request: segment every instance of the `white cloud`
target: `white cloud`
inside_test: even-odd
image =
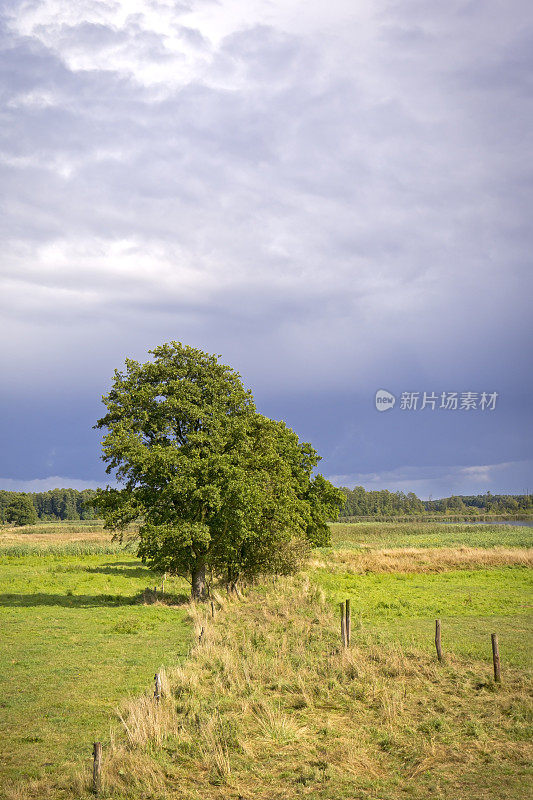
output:
[[[456,494],[471,495],[490,491],[494,494],[501,493],[527,493],[530,489],[529,482],[533,476],[533,460],[497,463],[488,465],[452,466],[401,466],[397,468],[377,473],[361,473],[327,476],[336,485],[351,488],[360,484],[367,490],[379,490],[386,489],[393,491],[413,492],[422,499],[446,497]]]
[[[8,478],[0,478],[0,489],[7,491],[28,492],[43,492],[57,488],[70,488],[79,490],[90,489],[95,489],[106,485],[101,482],[80,479],[71,477],[49,476],[51,477],[26,480],[20,480]]]

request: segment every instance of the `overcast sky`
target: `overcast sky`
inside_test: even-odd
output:
[[[98,433],[92,430],[114,370],[129,356],[146,361],[150,347],[176,339],[215,353],[241,373],[263,413],[284,419],[322,454],[321,472],[343,485],[412,490],[421,496],[533,490],[531,341],[533,5],[525,0],[190,0],[2,0],[0,17],[2,98],[0,137],[1,230],[0,487],[31,490],[105,485]],[[440,408],[442,392],[477,392],[477,408]],[[394,408],[378,413],[373,399],[380,388],[398,397]],[[401,408],[402,392],[421,392],[418,409]],[[480,408],[481,392],[498,394],[494,408]],[[420,408],[424,391],[439,396],[435,407]]]

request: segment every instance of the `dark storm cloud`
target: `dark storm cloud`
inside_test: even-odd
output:
[[[37,387],[54,394],[58,421],[49,420],[50,431],[61,430],[61,409],[101,391],[113,369],[127,354],[144,359],[147,348],[174,337],[219,353],[243,373],[265,407],[305,431],[327,457],[323,470],[336,475],[393,475],[395,469],[458,469],[525,461],[516,427],[527,422],[523,344],[531,325],[529,306],[531,231],[527,212],[532,182],[526,151],[531,114],[529,71],[532,24],[527,7],[516,2],[506,11],[497,3],[380,3],[365,17],[341,2],[322,9],[323,25],[314,30],[262,17],[240,22],[218,40],[193,12],[211,6],[146,3],[141,13],[123,15],[120,4],[70,4],[55,12],[45,4],[5,6],[0,67],[3,75],[0,177],[4,191],[1,313],[11,345],[1,358],[7,399]],[[403,419],[390,431],[372,408],[373,391],[381,385],[396,391],[437,386],[442,390],[485,388],[502,392],[508,403],[486,430],[436,419],[429,430]],[[87,440],[79,441],[58,472],[93,479],[99,472]],[[0,474],[31,478],[49,475],[42,455],[52,443],[12,468],[10,436]],[[57,398],[74,381],[80,390],[75,399]]]

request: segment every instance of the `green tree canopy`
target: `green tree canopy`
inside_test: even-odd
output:
[[[124,372],[116,371],[111,391],[103,399],[108,412],[96,425],[108,431],[103,440],[103,458],[123,488],[100,491],[96,500],[109,528],[121,529],[132,519],[140,519],[139,555],[154,568],[190,577],[193,597],[203,595],[207,571],[233,584],[240,578],[266,572],[286,572],[294,570],[307,545],[325,542],[325,513],[337,512],[345,497],[323,478],[312,480],[310,475],[320,459],[310,444],[300,442],[296,434],[284,425],[258,414],[250,391],[245,390],[237,373],[219,362],[217,357],[173,341],[152,350],[153,360],[143,364],[127,359]]]
[[[31,499],[28,495],[22,494],[15,494],[9,501],[5,508],[4,516],[6,521],[16,526],[32,525],[36,523],[38,518]]]

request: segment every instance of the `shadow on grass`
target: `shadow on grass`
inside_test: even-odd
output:
[[[0,594],[0,607],[22,607],[55,606],[70,608],[115,607],[122,606],[159,604],[171,606],[183,605],[189,601],[189,595],[182,593],[165,593],[155,592],[150,589],[146,589],[133,596],[129,596],[105,594],[100,595],[54,594],[37,593],[33,594]]]

